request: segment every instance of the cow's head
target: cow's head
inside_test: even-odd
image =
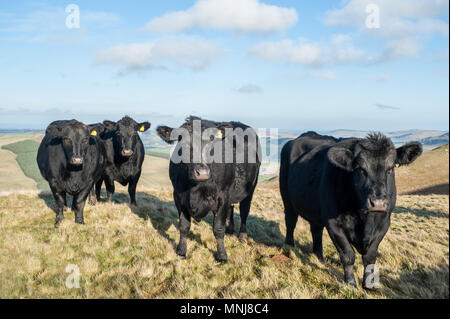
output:
[[[138,123],[130,117],[126,116],[117,122],[114,122],[106,120],[103,123],[106,128],[111,131],[113,135],[114,145],[117,153],[124,157],[129,157],[136,152],[136,145],[138,140],[138,136],[137,132],[145,132],[150,128],[151,124],[147,122]]]
[[[67,162],[71,165],[76,166],[80,166],[83,164],[86,153],[90,144],[94,144],[95,142],[92,137],[94,135],[101,134],[105,128],[101,124],[88,126],[75,120],[71,120],[63,124],[61,123],[53,123],[48,126],[45,132],[61,140],[61,144],[65,154]]]
[[[351,173],[354,190],[359,200],[360,209],[365,212],[384,212],[392,210],[396,194],[395,177],[394,170],[396,165],[407,165],[411,163],[421,155],[422,151],[422,145],[418,142],[414,142],[408,143],[401,147],[396,149],[390,139],[380,133],[369,134],[367,138],[359,140],[352,148],[347,148],[336,146],[329,149],[328,154],[329,160],[335,165]]]
[[[225,136],[225,128],[231,128],[231,126],[225,123],[219,123],[198,118],[198,117],[191,116],[185,120],[187,121],[177,129],[166,126],[158,126],[157,131],[158,135],[167,143],[171,144],[176,141],[178,141],[177,149],[172,156],[172,161],[176,162],[184,168],[183,172],[188,180],[194,183],[204,182],[209,180],[211,176],[211,163],[206,160],[206,153],[214,149],[214,144],[222,142]],[[174,161],[175,156],[184,159],[181,161]]]

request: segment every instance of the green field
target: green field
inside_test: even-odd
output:
[[[163,148],[165,149],[159,148],[161,149],[146,149],[145,151],[146,155],[157,157],[165,159],[170,159],[170,149],[168,148]]]
[[[28,139],[26,140],[20,141],[2,146],[2,149],[12,151],[16,156],[16,160],[25,175],[35,181],[38,189],[41,190],[49,190],[48,182],[44,180],[37,166],[36,161],[37,152],[39,145],[39,143],[33,140]]]

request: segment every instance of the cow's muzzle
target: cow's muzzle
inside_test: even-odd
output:
[[[387,199],[371,198],[370,197],[368,198],[367,207],[369,212],[386,212],[388,208],[388,203]]]
[[[81,157],[72,157],[71,162],[72,165],[78,166],[83,164],[83,158]]]
[[[195,181],[205,181],[209,180],[210,176],[210,171],[209,167],[205,165],[206,166],[196,167],[194,170],[194,172],[193,177]]]
[[[130,149],[124,149],[123,151],[122,149],[121,155],[125,157],[129,157],[133,155],[133,151]]]

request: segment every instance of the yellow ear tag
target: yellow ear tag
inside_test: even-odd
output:
[[[215,136],[215,137],[220,139],[223,138],[223,135],[221,130],[219,130]]]
[[[97,136],[97,131],[95,130],[94,129],[91,133],[92,136]]]
[[[145,127],[146,126],[142,125],[139,130],[139,131],[144,132],[145,131]]]

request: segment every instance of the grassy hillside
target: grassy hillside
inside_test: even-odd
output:
[[[226,236],[225,243],[229,256],[228,264],[216,264],[214,257],[216,246],[212,230],[212,216],[199,223],[193,223],[189,239],[187,260],[179,260],[174,251],[178,238],[176,209],[171,201],[171,188],[149,190],[138,194],[139,209],[131,210],[125,203],[128,196],[117,194],[115,204],[100,204],[94,207],[87,205],[85,213],[86,225],[75,225],[73,213],[68,211],[60,229],[54,229],[53,199],[49,196],[13,195],[0,198],[0,252],[2,256],[0,267],[0,297],[77,298],[103,297],[108,298],[257,298],[449,298],[448,255],[449,251],[448,196],[441,195],[423,196],[400,196],[393,216],[391,229],[380,247],[381,289],[376,292],[369,292],[343,284],[342,271],[338,255],[328,236],[324,236],[325,265],[313,257],[308,225],[302,221],[298,224],[295,235],[296,249],[283,248],[285,230],[280,197],[276,190],[258,189],[248,223],[249,239],[241,243],[236,236]],[[68,274],[65,270],[69,264],[78,265],[81,274],[80,289],[69,289],[64,285]],[[361,281],[363,268],[359,256],[356,263],[356,274]]]
[[[449,195],[449,147],[448,144],[429,151],[425,152],[414,162],[411,165],[399,167],[395,169],[397,189],[398,194],[405,195],[428,195],[432,194],[445,195]],[[279,186],[278,175],[260,184],[261,187],[268,188],[278,188]]]
[[[146,155],[163,158],[164,159],[170,159],[170,149],[168,148],[161,148],[159,149],[146,149],[145,151]]]
[[[28,139],[36,140],[41,138],[39,134],[21,134],[19,135],[14,135],[0,136],[0,193],[23,191],[31,191],[36,190],[36,182],[32,179],[26,176],[16,160],[16,154],[8,150],[2,148],[3,146]]]
[[[449,194],[449,148],[448,144],[428,152],[424,152],[417,160],[410,165],[396,169],[396,182],[398,186],[398,193],[401,194],[421,195],[436,194]]]
[[[278,179],[260,183],[256,191],[248,223],[249,239],[241,242],[235,235],[224,238],[229,260],[226,264],[215,263],[216,244],[212,230],[212,215],[199,223],[193,222],[188,240],[187,260],[179,260],[174,251],[179,236],[177,228],[177,212],[172,200],[172,190],[167,174],[168,160],[149,156],[145,160],[137,197],[139,208],[129,209],[126,188],[118,187],[113,204],[100,203],[95,206],[86,205],[85,214],[86,225],[75,225],[73,212],[67,211],[60,229],[54,229],[54,200],[48,192],[0,196],[0,298],[99,298],[301,298],[449,298],[449,207],[448,184],[448,146],[425,154],[409,167],[402,167],[396,170],[399,195],[389,232],[380,246],[378,263],[381,273],[381,289],[375,292],[366,292],[361,287],[353,288],[343,284],[342,269],[336,249],[325,231],[324,238],[324,265],[313,255],[308,223],[300,219],[295,232],[296,247],[291,249],[283,245],[285,231],[283,209],[278,189]],[[66,288],[67,265],[76,265],[80,270],[80,289]],[[1,148],[0,172],[8,170],[15,161],[15,153]],[[361,257],[357,256],[355,267],[357,278],[361,281],[363,269]],[[32,143],[15,144],[12,149],[30,150]],[[18,142],[17,138],[4,141],[0,136],[0,146]],[[240,221],[237,206],[235,217],[237,233]],[[21,172],[18,165],[7,181]],[[35,135],[24,139],[40,140]],[[442,191],[440,185],[446,183],[447,188]],[[24,175],[23,180],[33,181]]]
[[[23,135],[23,138],[11,136],[0,137],[0,157],[2,161],[0,165],[0,173],[5,172],[4,174],[0,174],[0,192],[11,192],[15,190],[49,190],[48,184],[42,177],[37,166],[36,161],[37,150],[42,136],[40,133],[33,135]],[[164,152],[157,153],[158,151],[148,153],[156,156],[146,156],[144,163],[141,177],[138,185],[138,189],[145,189],[156,186],[169,186],[170,182],[167,172],[169,162]],[[117,189],[125,191],[127,189],[116,182]]]
[[[36,161],[37,152],[39,145],[38,141],[27,139],[25,140],[16,142],[2,146],[2,149],[10,151],[17,155],[16,160],[21,169],[25,175],[29,178],[33,179],[36,183],[36,187],[40,190],[49,190],[48,184],[43,178],[37,166]]]

